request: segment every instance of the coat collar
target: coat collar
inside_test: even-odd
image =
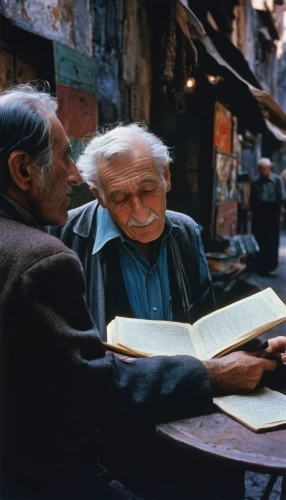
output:
[[[75,219],[72,228],[74,233],[82,237],[87,238],[89,235],[93,227],[93,222],[97,212],[99,205],[97,200],[93,200],[82,207],[70,211],[67,224],[71,222],[73,218]]]
[[[10,200],[4,195],[0,194],[0,216],[10,219],[41,229],[31,216],[24,210],[17,206],[17,204]]]

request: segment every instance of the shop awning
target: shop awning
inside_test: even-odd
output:
[[[202,24],[188,6],[187,0],[176,0],[176,17],[177,21],[186,37],[187,37],[190,41],[192,37],[198,37],[196,36],[202,37],[206,36],[205,30]]]
[[[235,58],[231,65],[223,58],[218,50],[209,36],[200,39],[200,41],[204,46],[209,54],[213,57],[218,64],[226,68],[239,80],[245,84],[256,99],[260,110],[265,120],[267,126],[279,141],[286,141],[286,115],[270,94],[255,86],[249,82],[250,78],[242,76],[240,68],[235,67]],[[239,54],[238,53],[239,58],[243,54],[231,44]],[[251,77],[252,82],[255,77]],[[229,43],[227,39],[224,40]]]
[[[256,99],[252,102],[256,103],[258,113],[263,117],[265,124],[278,140],[282,141],[286,141],[286,115],[270,94],[264,91],[260,86],[243,55],[223,34],[215,30],[210,25],[204,26],[189,8],[186,0],[176,0],[177,4],[177,21],[189,40],[193,38],[201,43],[214,62],[214,66],[224,68],[234,76],[237,80],[245,85],[250,93]],[[251,109],[247,108],[247,112],[251,112]]]

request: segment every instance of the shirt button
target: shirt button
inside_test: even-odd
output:
[[[156,307],[151,308],[154,310],[152,311],[157,311],[158,308]]]

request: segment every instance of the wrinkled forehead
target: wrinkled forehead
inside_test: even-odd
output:
[[[112,175],[117,177],[124,176],[129,174],[131,177],[135,175],[140,175],[140,173],[148,171],[156,174],[157,170],[152,156],[148,147],[143,143],[138,142],[131,146],[130,150],[119,153],[108,159],[103,158],[100,162],[99,167],[99,173],[101,178],[103,178],[107,175]]]
[[[138,151],[135,150],[124,155],[120,158],[115,159],[109,164],[99,170],[101,187],[106,194],[115,191],[126,190],[127,189],[137,190],[147,182],[162,182],[161,177],[154,163],[153,157],[150,155],[149,151],[140,149],[142,150]]]

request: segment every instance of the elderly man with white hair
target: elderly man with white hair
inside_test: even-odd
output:
[[[51,233],[61,238],[63,242],[77,253],[83,266],[86,280],[88,307],[103,339],[106,340],[106,326],[116,316],[179,321],[191,323],[215,307],[213,290],[198,225],[188,216],[166,210],[166,194],[171,188],[170,169],[171,157],[168,148],[162,141],[143,126],[132,124],[118,126],[94,137],[89,143],[76,164],[97,200],[70,211],[67,223],[62,227],[48,229]],[[151,490],[155,498],[166,498],[166,491],[170,493],[171,483],[180,484],[187,498],[191,493],[196,497],[199,491],[204,493],[206,498],[216,498],[219,491],[222,498],[229,498],[229,489],[235,479],[237,498],[243,498],[243,474],[233,476],[232,471],[228,471],[228,482],[213,466],[211,476],[211,490],[204,480],[202,472],[208,463],[192,463],[192,486],[188,483],[190,460],[186,471],[183,463],[174,467],[170,453],[159,450],[155,444],[155,436],[142,427],[135,441],[125,433],[121,436],[113,435],[110,425],[104,437],[105,456],[112,457],[105,465],[133,490],[145,492]],[[133,447],[140,450],[140,460]],[[136,479],[136,486],[129,483]]]
[[[278,256],[280,229],[280,223],[281,211],[283,210],[285,199],[284,185],[280,176],[272,172],[272,161],[268,158],[261,158],[258,163],[259,175],[253,180],[251,185],[250,208],[252,212],[252,230],[260,249],[256,257],[256,271],[259,275],[271,277],[277,276],[271,273],[278,266]]]
[[[142,126],[133,124],[124,126],[120,125],[92,139],[77,163],[83,177],[97,199],[71,211],[64,227],[48,229],[77,253],[82,263],[86,279],[88,307],[100,332],[102,339],[106,340],[106,326],[116,315],[139,318],[191,322],[214,308],[213,290],[198,226],[189,216],[166,210],[166,194],[171,188],[169,165],[171,160],[168,148],[161,140]],[[214,464],[195,457],[186,462],[178,456],[170,456],[170,450],[161,450],[151,429],[142,425],[134,438],[130,428],[117,432],[106,422],[106,433],[102,433],[105,455],[102,462],[133,490],[145,493],[144,498],[165,498],[186,498],[223,499],[242,499],[244,495],[243,472],[238,473],[229,468],[222,474]],[[228,384],[229,375],[223,369],[216,373]],[[176,484],[180,484],[182,496],[172,490]],[[208,470],[208,481],[205,481],[204,470]],[[234,353],[233,363],[239,361]],[[188,479],[192,470],[192,481]]]
[[[124,126],[120,125],[92,139],[77,163],[81,173],[97,200],[70,211],[68,222],[61,228],[52,228],[51,232],[59,237],[78,254],[84,268],[87,285],[88,306],[102,336],[106,341],[106,325],[116,316],[134,317],[147,319],[192,322],[214,308],[213,290],[198,226],[191,218],[185,215],[166,210],[166,194],[171,188],[169,165],[171,160],[168,148],[161,140],[142,126],[133,124]]]

